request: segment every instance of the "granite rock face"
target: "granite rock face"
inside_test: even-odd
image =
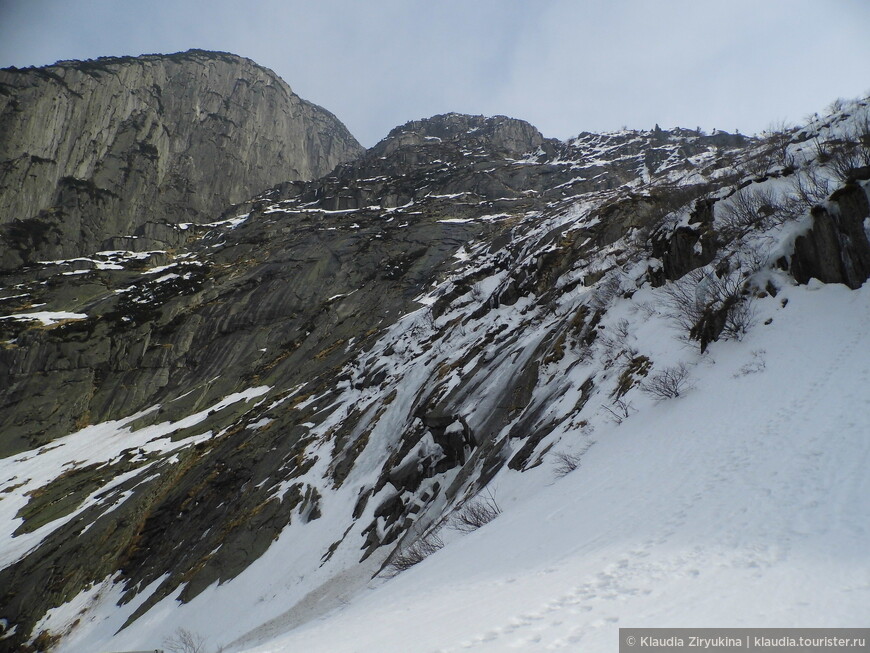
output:
[[[159,249],[179,245],[179,232],[164,225],[209,222],[226,207],[287,179],[316,179],[364,150],[333,114],[296,96],[287,84],[270,71],[244,58],[222,53],[191,51],[177,54],[62,62],[45,68],[0,69],[0,269],[12,269],[31,261],[74,257],[104,249]]]

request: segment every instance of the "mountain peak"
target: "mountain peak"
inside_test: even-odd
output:
[[[390,131],[387,137],[375,146],[374,150],[383,153],[408,145],[421,145],[443,141],[464,141],[469,145],[484,144],[493,149],[517,155],[525,154],[539,147],[545,140],[541,133],[533,126],[525,121],[500,115],[490,117],[457,113],[438,114],[426,119],[410,121]]]

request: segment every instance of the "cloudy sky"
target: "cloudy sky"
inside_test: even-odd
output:
[[[395,126],[406,121],[449,111],[491,115],[504,114],[530,121],[547,136],[567,138],[581,131],[681,126],[755,133],[778,121],[799,123],[837,98],[870,94],[870,0],[148,0],[0,0],[0,67],[46,65],[58,60],[176,51],[198,48],[227,51],[246,56],[277,72],[298,94],[335,112],[364,145],[371,146]]]

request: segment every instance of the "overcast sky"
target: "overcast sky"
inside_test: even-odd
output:
[[[549,137],[567,138],[583,131],[682,126],[755,133],[778,121],[800,122],[838,97],[855,97],[870,94],[870,0],[284,0],[0,0],[0,67],[44,65],[63,59],[174,52],[195,48],[227,51],[246,56],[275,71],[301,96],[333,111],[365,146],[372,146],[396,124],[449,111],[491,115],[504,114],[530,121]]]

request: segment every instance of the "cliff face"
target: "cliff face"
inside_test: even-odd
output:
[[[168,225],[209,222],[221,210],[283,180],[316,178],[364,151],[350,133],[331,113],[298,97],[280,77],[251,61],[229,54],[191,51],[173,55],[63,62],[44,68],[0,70],[0,234],[0,269],[11,269],[33,261],[78,256],[102,249],[148,250],[176,246],[180,241],[179,230]]]

